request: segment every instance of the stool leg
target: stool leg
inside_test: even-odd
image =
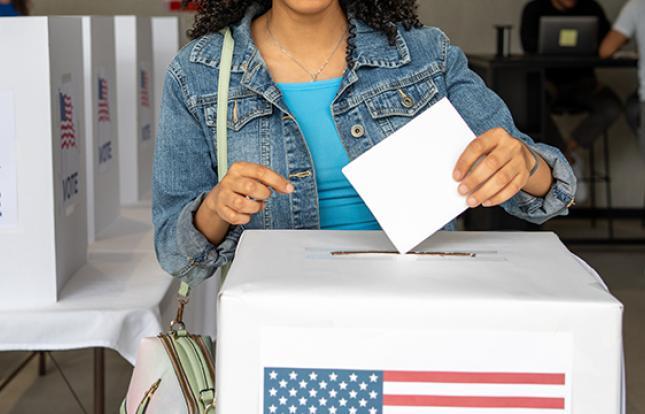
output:
[[[589,149],[589,165],[590,173],[589,184],[590,198],[591,208],[593,213],[591,216],[591,224],[594,229],[597,223],[595,215],[595,211],[597,207],[596,202],[596,183],[597,175],[595,165],[595,148],[593,143]]]
[[[609,143],[608,136],[608,131],[605,131],[603,139],[604,143],[604,159],[605,173],[604,179],[606,187],[607,214],[609,237],[610,240],[614,239],[614,225],[612,207],[612,193],[610,163]]]
[[[94,348],[94,414],[105,414],[105,352],[104,348],[96,347],[98,348]]]
[[[46,353],[44,352],[38,352],[39,356],[38,361],[38,370],[39,376],[43,376],[47,374],[46,365]]]

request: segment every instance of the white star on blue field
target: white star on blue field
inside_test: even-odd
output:
[[[264,379],[264,414],[382,414],[382,393],[383,389],[382,372],[376,371],[313,369],[265,368]]]

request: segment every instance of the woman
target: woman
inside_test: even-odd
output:
[[[559,150],[536,143],[516,129],[506,106],[468,69],[466,58],[439,30],[420,25],[414,0],[233,0],[229,1],[204,1],[192,34],[195,40],[181,51],[170,66],[166,80],[153,177],[153,208],[157,252],[161,265],[172,274],[194,284],[209,276],[220,266],[231,261],[243,229],[378,229],[378,224],[339,170],[348,162],[363,153],[442,98],[448,97],[478,136],[463,154],[454,170],[455,188],[467,197],[470,207],[502,205],[509,213],[537,223],[566,212],[573,199],[576,179]],[[217,177],[214,139],[219,56],[223,37],[217,30],[227,26],[231,28],[235,42],[228,110],[228,156],[230,168],[225,177]]]
[[[28,0],[0,0],[0,17],[6,17],[21,16],[25,16],[29,14],[28,9]]]

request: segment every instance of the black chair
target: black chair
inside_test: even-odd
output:
[[[590,202],[592,213],[591,222],[594,229],[597,224],[597,218],[595,214],[597,210],[597,202],[596,183],[604,183],[606,191],[606,217],[608,224],[608,231],[609,239],[613,239],[615,234],[614,227],[614,218],[612,212],[613,203],[612,200],[612,183],[610,165],[610,158],[609,137],[608,130],[605,130],[602,138],[602,148],[603,168],[599,170],[596,164],[596,146],[592,145],[588,150],[589,171],[589,175],[578,179],[590,184]],[[588,112],[585,108],[561,102],[556,102],[550,106],[550,113],[553,115],[580,115]]]

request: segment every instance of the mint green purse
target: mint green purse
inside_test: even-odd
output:
[[[178,294],[179,305],[176,319],[171,324],[169,332],[160,333],[157,337],[144,338],[139,345],[136,360],[136,364],[126,397],[121,405],[120,414],[154,414],[161,413],[214,414],[216,410],[214,351],[214,346],[210,337],[189,334],[183,322],[184,307],[188,302],[190,287],[182,281]],[[227,105],[218,103],[227,102],[234,43],[230,30],[223,30],[224,38],[221,55],[218,89],[217,122],[217,144],[218,176],[223,177],[228,170],[227,154]]]

